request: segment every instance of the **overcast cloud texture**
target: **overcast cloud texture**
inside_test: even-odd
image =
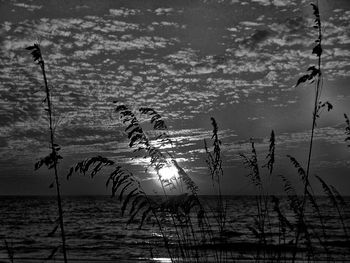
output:
[[[229,194],[255,194],[254,190],[246,176],[247,172],[238,154],[250,152],[249,139],[254,137],[261,165],[265,162],[271,129],[276,133],[276,174],[285,174],[295,183],[298,179],[297,172],[285,155],[294,155],[302,165],[306,166],[314,97],[314,85],[294,86],[299,77],[303,75],[308,67],[317,63],[317,57],[311,53],[318,32],[312,27],[314,19],[309,1],[290,0],[214,1],[197,0],[193,1],[140,1],[41,1],[1,0],[0,6],[0,194],[55,194],[49,187],[54,177],[44,168],[34,173],[34,162],[49,153],[49,134],[44,101],[45,96],[40,68],[33,61],[25,47],[40,42],[53,95],[57,143],[61,145],[64,159],[60,166],[63,194],[108,194],[104,185],[105,174],[93,180],[76,175],[68,183],[65,178],[68,167],[85,158],[101,154],[132,170],[143,182],[148,191],[159,191],[152,174],[145,172],[148,159],[132,158],[132,149],[128,149],[128,139],[114,109],[114,99],[135,109],[142,106],[152,107],[165,118],[173,142],[176,159],[200,187],[202,194],[210,193],[211,185],[205,161],[204,138],[210,145],[211,131],[210,116],[218,121],[224,164],[224,193]],[[342,193],[350,195],[350,149],[346,144],[344,112],[350,115],[350,0],[320,0],[319,5],[323,30],[323,85],[321,101],[330,101],[335,108],[329,112],[324,111],[318,119],[311,170],[312,175],[320,175]],[[276,175],[271,180],[273,193],[283,193]],[[322,194],[321,188],[316,184],[315,191]]]

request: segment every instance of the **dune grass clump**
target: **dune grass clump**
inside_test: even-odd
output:
[[[209,246],[215,246],[214,236],[216,231],[208,220],[208,215],[197,194],[198,188],[191,178],[176,160],[173,151],[168,151],[166,146],[172,146],[173,144],[167,132],[167,127],[160,114],[150,108],[140,108],[139,112],[150,120],[155,137],[151,138],[145,133],[137,117],[127,106],[122,104],[116,106],[115,110],[119,115],[122,123],[126,126],[125,131],[129,140],[129,147],[134,149],[134,153],[144,158],[149,158],[149,165],[147,170],[154,173],[160,184],[162,193],[161,198],[157,199],[146,194],[139,179],[131,172],[120,166],[116,162],[100,156],[90,158],[78,163],[70,169],[67,179],[74,173],[88,174],[93,178],[104,166],[114,166],[106,182],[106,187],[110,186],[112,197],[117,195],[122,203],[121,210],[123,215],[127,213],[129,217],[128,224],[139,218],[139,228],[141,228],[145,221],[154,221],[162,237],[168,255],[171,260],[189,259],[198,262],[205,260],[220,260],[223,255],[215,251],[211,259],[206,259],[205,251],[201,248]],[[164,178],[161,170],[170,166],[178,172],[171,178]],[[224,219],[223,210],[217,211],[219,218],[218,224],[221,231],[224,227]],[[214,155],[219,153],[217,133],[214,132]],[[216,167],[211,171],[215,174],[219,166],[215,166],[221,160],[220,155],[210,164]],[[173,229],[167,229],[165,222],[170,222]],[[216,122],[212,118],[214,128],[217,132]],[[206,147],[208,156],[213,156]]]
[[[206,160],[214,194],[216,198],[215,208],[209,208],[202,205],[197,193],[199,189],[188,174],[180,167],[174,155],[173,144],[167,133],[167,127],[160,114],[151,108],[140,108],[138,113],[149,118],[151,124],[157,135],[154,139],[147,136],[136,116],[125,104],[117,105],[115,110],[119,115],[122,123],[126,126],[125,131],[129,140],[129,147],[134,149],[134,153],[140,154],[144,158],[149,158],[149,169],[154,171],[162,189],[162,198],[157,202],[145,193],[139,180],[130,172],[119,166],[109,175],[106,185],[111,183],[112,197],[119,193],[119,199],[122,203],[122,215],[128,211],[129,223],[140,216],[140,228],[144,222],[151,219],[155,220],[165,245],[169,258],[173,261],[183,260],[201,262],[205,260],[217,262],[224,262],[233,259],[231,252],[236,248],[228,246],[225,234],[230,227],[227,221],[227,208],[222,193],[221,185],[224,174],[221,151],[221,141],[218,136],[218,123],[211,117],[213,132],[211,137],[213,150],[209,149],[207,141],[204,141]],[[297,171],[299,179],[303,186],[302,195],[298,195],[298,190],[285,175],[273,175],[275,160],[275,132],[271,132],[269,148],[266,158],[266,163],[260,166],[254,140],[251,139],[251,155],[239,154],[245,166],[249,171],[248,177],[258,192],[255,198],[257,212],[253,219],[253,224],[247,227],[257,239],[256,253],[254,257],[256,261],[273,260],[278,262],[287,261],[296,262],[298,253],[309,261],[317,260],[315,249],[315,242],[322,246],[329,260],[330,252],[327,243],[328,236],[325,225],[325,219],[310,182],[310,171],[315,130],[317,120],[324,109],[331,110],[333,106],[327,101],[323,103],[320,99],[322,88],[322,31],[320,15],[317,5],[311,3],[315,20],[314,28],[319,32],[312,52],[317,58],[317,65],[308,67],[306,74],[298,79],[296,87],[305,82],[315,83],[315,97],[312,118],[312,125],[306,170],[294,156],[286,155]],[[334,186],[329,186],[321,177],[316,176],[330,202],[337,210],[345,234],[348,238],[347,229],[343,216],[345,202]],[[98,156],[86,160],[71,168],[68,178],[74,171],[86,174],[89,169],[91,178],[105,166],[115,165],[114,161]],[[267,180],[281,180],[288,202],[288,208],[294,215],[294,220],[288,218],[286,208],[281,205],[282,199],[271,194],[265,184]],[[321,224],[321,233],[316,233],[313,224],[306,215],[309,204]],[[179,176],[171,178],[163,178],[161,171],[166,166],[175,166]],[[277,244],[271,237],[274,230],[273,221],[277,217],[278,240]],[[166,232],[165,218],[171,223],[174,233]],[[211,257],[200,248],[213,248]],[[349,120],[345,114],[347,126],[345,134],[350,135]],[[168,196],[175,191],[176,196]],[[210,214],[215,222],[209,220]],[[264,176],[263,167],[267,172]]]
[[[146,172],[153,175],[160,185],[161,193],[157,198],[148,194],[144,189],[143,183],[138,176],[114,160],[98,155],[82,160],[70,168],[67,176],[67,180],[76,173],[94,178],[102,173],[107,173],[106,187],[110,189],[111,195],[121,202],[121,216],[128,216],[127,226],[137,226],[141,229],[147,224],[153,226],[161,238],[161,242],[155,243],[151,249],[151,259],[156,254],[163,255],[164,250],[171,262],[230,262],[236,259],[238,249],[237,244],[230,243],[230,230],[235,227],[235,222],[230,220],[228,213],[228,205],[222,192],[222,184],[224,176],[223,159],[219,134],[219,126],[214,117],[211,118],[212,134],[210,141],[203,140],[209,177],[215,197],[214,205],[204,203],[198,193],[199,188],[188,173],[181,166],[176,157],[175,147],[163,117],[151,107],[142,107],[134,111],[126,105],[115,102],[115,111],[124,127],[124,131],[128,139],[128,145],[135,157],[149,160]],[[272,261],[281,262],[305,260],[310,261],[317,261],[318,248],[322,247],[328,261],[332,260],[331,247],[328,241],[329,234],[326,225],[326,219],[310,181],[311,171],[312,152],[317,121],[324,109],[331,110],[333,106],[328,101],[324,102],[320,100],[322,89],[322,29],[318,5],[312,4],[315,21],[314,28],[319,32],[312,52],[317,58],[317,64],[309,67],[306,74],[298,79],[296,86],[309,82],[315,84],[315,98],[313,106],[311,131],[306,168],[293,156],[287,155],[288,160],[295,169],[299,180],[303,187],[301,191],[285,175],[275,174],[275,164],[276,136],[274,130],[271,131],[266,158],[262,165],[254,141],[250,139],[251,153],[239,155],[248,171],[247,177],[257,191],[255,198],[256,212],[247,228],[257,241],[250,259],[263,262]],[[39,45],[35,44],[27,48],[41,68],[44,80],[47,106],[46,110],[49,120],[51,153],[35,164],[35,170],[45,165],[54,171],[59,217],[58,224],[54,230],[60,225],[64,260],[67,262],[64,226],[58,172],[58,163],[62,158],[59,154],[60,147],[55,142],[49,86],[47,82],[44,63]],[[345,219],[346,202],[334,186],[328,184],[319,176],[315,175],[331,205],[335,208],[345,236],[349,242],[348,228]],[[287,199],[273,195],[267,184],[273,180],[280,180]],[[307,217],[310,210],[315,215],[322,230],[317,232],[314,219]],[[344,114],[346,122],[346,141],[350,140],[350,123],[348,117]],[[170,178],[163,175],[163,169],[172,169],[177,172]],[[140,118],[148,121],[152,131],[147,133]],[[57,251],[58,247],[51,252],[50,260]],[[272,239],[277,229],[277,240]]]

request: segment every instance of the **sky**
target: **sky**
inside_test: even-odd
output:
[[[26,47],[39,42],[45,62],[54,107],[56,143],[60,145],[63,158],[59,168],[63,194],[110,194],[104,184],[109,173],[102,173],[93,179],[75,174],[68,182],[65,177],[70,166],[86,158],[98,155],[107,157],[134,172],[149,193],[159,193],[159,187],[151,170],[146,171],[149,159],[133,155],[133,149],[128,148],[128,139],[112,101],[127,105],[134,111],[147,132],[152,136],[148,119],[136,113],[139,107],[152,107],[163,117],[174,145],[172,150],[177,161],[199,187],[202,194],[212,194],[210,177],[205,160],[204,139],[211,145],[212,128],[210,118],[214,117],[218,123],[224,169],[223,190],[224,194],[256,194],[256,190],[247,177],[248,172],[238,154],[250,154],[250,138],[254,139],[260,165],[265,164],[271,130],[276,133],[276,156],[275,169],[268,182],[269,193],[283,194],[279,175],[285,175],[299,188],[300,182],[297,172],[286,155],[292,155],[306,168],[312,118],[315,84],[295,85],[300,76],[305,74],[308,67],[317,64],[317,57],[311,52],[317,37],[317,30],[313,28],[313,15],[310,1],[300,0],[214,0],[171,0],[87,1],[1,0],[0,9],[0,195],[29,195],[56,194],[49,186],[53,180],[53,174],[44,167],[34,172],[34,163],[49,153],[49,133],[44,101],[45,96],[40,68],[34,63]],[[319,8],[323,27],[322,84],[322,102],[328,101],[335,107],[330,111],[324,110],[317,122],[311,166],[311,179],[315,192],[321,194],[322,190],[313,175],[318,175],[346,195],[350,195],[350,150],[346,142],[344,113],[350,114],[350,0],[319,0]],[[267,177],[267,170],[262,168],[262,176]]]

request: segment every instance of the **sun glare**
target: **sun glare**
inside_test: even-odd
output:
[[[159,173],[161,177],[163,180],[167,180],[171,179],[175,177],[176,178],[178,177],[178,173],[176,168],[172,166],[168,166],[161,168],[159,171]]]

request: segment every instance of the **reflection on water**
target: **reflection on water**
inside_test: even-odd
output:
[[[171,263],[172,262],[170,258],[152,258],[149,260],[155,261],[153,262],[167,263]]]
[[[149,221],[139,229],[139,220],[127,225],[128,218],[120,216],[120,206],[118,201],[108,197],[64,197],[64,215],[67,237],[68,256],[72,260],[84,262],[122,262],[122,260],[133,259],[140,261],[147,259],[156,262],[171,262],[164,244],[164,240],[157,226],[153,221]],[[56,246],[60,244],[59,232],[49,235],[55,225],[54,223],[57,218],[56,201],[54,197],[0,197],[0,260],[7,260],[7,254],[3,240],[7,239],[15,254],[15,259],[22,259],[18,262],[35,262],[39,259],[45,259]],[[219,241],[213,247],[198,243],[190,249],[205,252],[208,257],[216,256],[214,251],[224,251],[229,257],[244,260],[254,260],[255,250],[259,249],[256,238],[249,228],[254,222],[256,211],[254,197],[233,196],[225,198],[227,203],[227,226],[224,233],[225,241],[220,243],[220,237],[213,233],[213,239],[217,238]],[[327,235],[327,245],[334,257],[345,260],[350,253],[338,216],[333,207],[328,204],[326,198],[319,198],[320,207],[324,216],[324,222]],[[162,223],[169,239],[170,246],[176,247],[174,227],[171,223],[170,217],[163,217]],[[270,225],[272,229],[269,237],[272,244],[276,244],[281,237],[278,227],[278,217],[272,214]],[[317,215],[310,211],[306,218],[313,223],[314,231],[320,231],[321,227]],[[349,227],[350,219],[350,209],[347,205],[344,219],[345,225]],[[203,197],[203,204],[211,204],[214,208],[216,200],[211,197]],[[316,241],[315,252],[322,251],[316,256],[327,258],[322,254],[324,250]],[[285,255],[291,256],[291,244],[285,244],[284,249]],[[200,231],[195,220],[197,215],[193,215],[194,233]],[[286,209],[286,217],[293,222],[293,213]],[[209,220],[215,229],[216,219],[210,216]],[[290,233],[286,233],[287,240],[293,238]],[[59,252],[56,257],[57,263],[61,257]],[[282,205],[287,205],[284,199]],[[350,202],[349,197],[345,201]]]

